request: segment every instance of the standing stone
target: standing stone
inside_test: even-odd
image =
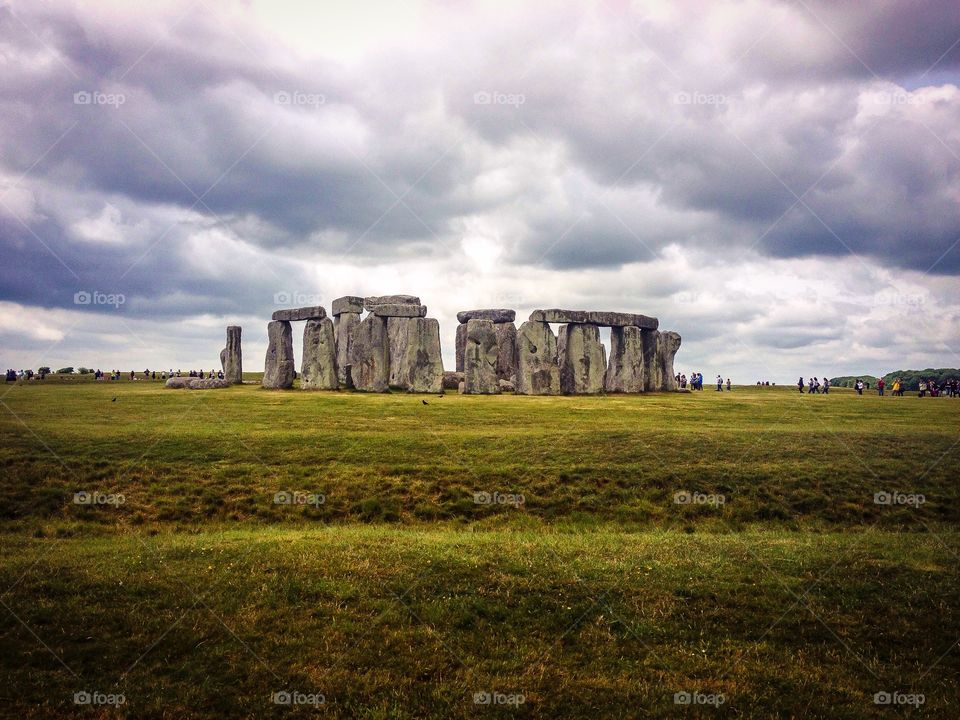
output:
[[[295,366],[292,341],[292,329],[289,321],[271,321],[268,325],[268,342],[262,386],[266,388],[277,389],[286,389],[292,386],[295,375]]]
[[[456,357],[456,372],[464,372],[464,354],[466,342],[467,328],[466,323],[458,325],[456,333],[455,349]]]
[[[560,393],[559,370],[557,363],[557,341],[548,323],[542,322],[526,321],[520,327],[516,334],[517,362],[516,392],[520,394],[533,395],[555,395]]]
[[[353,387],[348,371],[349,361],[349,351],[353,341],[353,335],[360,324],[360,312],[342,312],[334,317],[334,328],[336,347],[336,360],[339,386],[345,388]]]
[[[653,392],[659,391],[662,383],[662,374],[658,360],[658,355],[657,350],[659,334],[659,330],[651,330],[641,329],[642,338],[644,374],[644,387],[646,391]]]
[[[465,394],[500,394],[500,389],[497,376],[497,362],[499,350],[493,322],[488,320],[470,320],[467,324],[466,340],[464,358],[464,370]]]
[[[338,388],[338,379],[336,363],[336,349],[333,322],[328,318],[321,320],[308,320],[304,328],[300,387],[304,390],[334,390]]]
[[[432,318],[389,318],[388,323],[388,335],[390,343],[390,387],[410,392],[442,393],[444,373],[441,354],[439,321]]]
[[[387,318],[370,314],[353,330],[348,356],[348,376],[357,390],[372,392],[384,392],[388,390],[389,382],[389,341],[387,331]]]
[[[498,345],[497,376],[499,380],[503,380],[514,383],[517,369],[517,353],[516,346],[517,330],[513,322],[507,323],[498,323],[494,325]]]
[[[606,351],[600,340],[598,325],[575,323],[571,322],[564,326],[561,332],[563,351],[559,358],[560,370],[560,384],[563,394],[595,394],[603,392],[606,372]]]
[[[611,328],[610,358],[605,381],[605,391],[610,392],[637,393],[646,390],[646,380],[644,362],[643,332],[639,328],[632,326]]]
[[[226,366],[226,359],[227,349],[225,348],[220,351],[219,356],[222,370],[225,370]]]
[[[242,384],[242,363],[241,340],[241,326],[227,326],[227,342],[222,359],[224,379],[233,384]]]
[[[660,391],[675,391],[677,387],[674,371],[674,357],[681,344],[681,337],[677,332],[668,331],[659,333],[656,350],[658,368],[660,372]]]

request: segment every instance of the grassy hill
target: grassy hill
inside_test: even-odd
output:
[[[892,710],[873,701],[875,692],[922,693],[928,717],[952,717],[960,673],[960,655],[950,650],[960,633],[959,492],[953,471],[960,456],[960,402],[856,395],[843,388],[828,396],[801,396],[787,387],[736,388],[730,393],[558,398],[380,395],[265,391],[254,385],[209,392],[164,390],[159,383],[46,382],[6,386],[0,404],[0,678],[6,714],[24,718],[113,716],[110,709],[74,705],[76,691],[124,694],[117,716],[402,718],[694,716],[880,718]],[[270,697],[283,690],[323,699],[322,707],[276,705]],[[677,693],[696,693],[724,704],[697,708],[675,704]],[[314,504],[276,504],[275,494],[296,491]],[[113,504],[74,504],[78,491]],[[875,503],[875,493],[900,493],[895,504]]]

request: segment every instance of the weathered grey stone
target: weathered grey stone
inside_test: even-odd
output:
[[[517,330],[513,322],[495,323],[494,328],[497,339],[498,346],[497,375],[498,379],[514,382],[517,370],[517,351],[516,346]]]
[[[439,323],[435,318],[408,318],[390,317],[388,321],[388,333],[390,352],[390,387],[410,392],[439,393],[443,390],[443,369],[441,353]]]
[[[644,367],[644,386],[646,391],[654,392],[659,391],[662,381],[662,372],[658,361],[657,346],[660,332],[656,330],[641,330],[643,351],[644,357],[643,363]]]
[[[335,317],[347,313],[355,313],[360,314],[363,310],[363,306],[364,298],[356,296],[343,296],[332,301],[331,314]]]
[[[213,378],[183,377],[172,377],[167,380],[165,384],[165,388],[176,389],[217,389],[230,387],[231,383],[225,379]]]
[[[336,362],[336,348],[333,322],[328,318],[321,320],[309,320],[304,327],[300,383],[301,390],[336,390],[339,385]]]
[[[273,321],[268,324],[268,346],[266,354],[264,375],[261,383],[263,387],[273,389],[284,389],[292,386],[295,375],[295,363],[293,354],[292,333],[290,322],[286,321]]]
[[[457,390],[459,386],[464,380],[464,373],[461,371],[445,371],[443,374],[443,389]]]
[[[387,319],[370,313],[353,331],[348,356],[348,376],[356,390],[372,392],[385,392],[389,385],[389,341],[387,333]]]
[[[427,311],[427,307],[423,305],[413,304],[384,304],[371,306],[371,312],[380,317],[395,317],[404,318],[425,317]]]
[[[561,391],[565,394],[595,394],[603,392],[606,369],[606,351],[600,340],[598,325],[569,322],[561,331],[563,351],[559,358]]]
[[[232,383],[225,379],[215,378],[189,378],[190,382],[186,387],[191,390],[218,389],[230,387],[233,383]]]
[[[472,319],[484,319],[489,320],[495,323],[511,323],[515,321],[516,313],[513,309],[478,309],[458,312],[457,318],[460,323],[465,323]]]
[[[657,363],[660,373],[660,391],[675,391],[677,387],[674,371],[674,357],[681,344],[681,337],[677,332],[668,331],[659,332],[656,349]]]
[[[292,309],[288,309],[275,311],[272,315],[272,320],[289,322],[294,321],[301,321],[313,319],[323,319],[327,317],[325,308],[321,306],[312,306]]]
[[[517,371],[515,385],[517,394],[536,395],[555,395],[560,393],[559,370],[557,363],[557,340],[547,322],[523,322],[516,334],[517,360]]]
[[[334,317],[334,330],[336,346],[336,357],[339,386],[345,388],[353,387],[348,369],[349,363],[349,350],[352,344],[353,334],[360,323],[360,312],[344,312]]]
[[[466,340],[467,327],[465,323],[458,325],[456,332],[455,349],[456,370],[459,372],[463,372],[464,368],[464,355]]]
[[[643,333],[637,326],[611,327],[610,357],[605,380],[605,391],[610,392],[638,393],[646,390],[646,375],[644,361]]]
[[[458,385],[458,393],[461,394],[465,394],[466,390],[466,386],[465,381],[461,381]]]
[[[501,379],[498,382],[500,389],[502,393],[511,392],[515,392],[515,387],[514,383],[509,380]]]
[[[409,295],[386,295],[384,296],[368,296],[363,299],[363,306],[365,310],[372,311],[375,306],[391,304],[416,305],[420,305],[420,297]]]
[[[229,382],[233,384],[242,384],[242,361],[241,338],[241,326],[228,326],[226,331],[227,333],[227,342],[222,359],[224,378]]]
[[[467,330],[464,360],[464,371],[465,393],[470,394],[500,394],[500,389],[497,376],[497,360],[499,352],[494,324],[488,320],[470,320],[467,324]]]
[[[658,329],[658,319],[637,314],[603,311],[591,311],[552,309],[536,310],[531,313],[529,320],[540,322],[591,324],[599,326],[635,326],[645,329]]]
[[[220,351],[220,356],[221,370],[225,369],[227,349],[225,348]]]

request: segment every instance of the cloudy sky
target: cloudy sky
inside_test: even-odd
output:
[[[243,325],[245,370],[262,369],[268,314],[286,304],[325,304],[343,294],[417,293],[441,324],[446,364],[451,367],[456,311],[476,307],[514,307],[521,319],[538,307],[624,310],[652,315],[684,337],[676,369],[731,376],[736,382],[960,364],[960,3],[953,1],[738,0],[734,2],[303,2],[299,0],[224,2],[0,1],[0,366],[215,367],[228,323]]]

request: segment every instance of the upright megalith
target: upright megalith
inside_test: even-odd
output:
[[[466,343],[467,327],[466,322],[457,326],[455,342],[455,362],[456,372],[464,372],[464,355]]]
[[[439,393],[443,392],[443,382],[444,374],[441,353],[439,323],[437,319],[429,318],[403,318],[396,317],[388,319],[388,335],[390,339],[390,387],[410,392]]]
[[[241,340],[241,326],[228,326],[226,346],[221,356],[224,375],[224,379],[233,384],[242,384],[242,363]]]
[[[659,330],[651,330],[641,329],[642,338],[644,374],[644,390],[650,392],[655,392],[660,390],[660,386],[662,382],[662,374],[659,368],[657,358],[657,347],[659,334]]]
[[[522,323],[516,334],[517,366],[515,389],[518,394],[535,395],[555,395],[560,393],[559,370],[557,363],[557,341],[548,323],[528,321]]]
[[[561,343],[563,350],[559,358],[561,391],[565,394],[596,394],[603,392],[606,369],[606,351],[600,340],[599,329],[595,324],[570,322],[561,328]]]
[[[646,374],[643,332],[636,326],[611,327],[610,357],[605,380],[605,388],[606,392],[640,393],[646,389]]]
[[[375,315],[371,313],[353,330],[348,355],[348,377],[356,390],[371,392],[384,392],[388,390],[389,382],[389,341],[387,331],[387,318]]]
[[[333,322],[328,318],[321,320],[308,320],[304,326],[300,387],[304,390],[336,390],[339,385],[336,363],[336,351]]]
[[[343,312],[335,315],[334,320],[334,329],[336,349],[336,360],[339,386],[345,388],[353,388],[348,371],[349,361],[349,353],[353,340],[353,335],[360,324],[360,312]]]
[[[467,329],[467,323],[472,320],[485,320],[494,323],[494,330],[497,336],[498,354],[497,370],[498,378],[502,380],[513,381],[516,374],[516,327],[514,323],[516,313],[513,309],[495,308],[493,309],[476,309],[457,312],[457,317],[460,324],[457,329],[455,350],[456,366],[458,371],[464,371],[464,350],[466,345]]]
[[[681,337],[678,333],[670,331],[658,332],[656,351],[656,364],[660,374],[659,379],[659,390],[666,391],[675,391],[677,387],[674,371],[674,357],[681,344]]]
[[[498,350],[497,367],[497,376],[499,380],[515,382],[517,367],[517,351],[516,347],[517,333],[516,327],[513,322],[503,322],[494,324],[494,329],[497,339]]]
[[[266,354],[264,375],[262,381],[262,387],[276,389],[284,389],[292,386],[295,375],[295,366],[292,339],[292,329],[289,321],[271,321],[268,325],[268,346]]]
[[[501,392],[497,375],[497,362],[499,351],[495,329],[492,320],[468,320],[464,357],[464,378],[466,394],[497,394]]]

